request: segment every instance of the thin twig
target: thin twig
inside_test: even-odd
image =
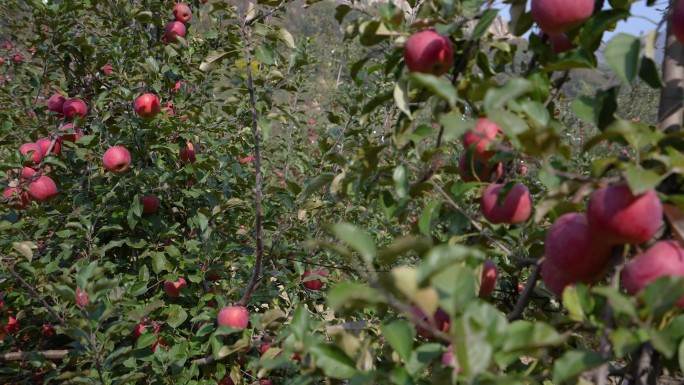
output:
[[[513,321],[521,318],[525,309],[529,302],[531,294],[539,278],[541,269],[541,264],[539,264],[534,267],[529,277],[525,287],[518,300],[515,306],[513,311],[508,315],[508,322]]]
[[[74,350],[45,350],[47,351],[23,352],[23,351],[0,354],[0,362],[17,361],[28,361],[30,357],[36,355],[34,354],[39,354],[43,356],[48,360],[53,361],[61,361],[65,356]]]
[[[63,325],[65,324],[65,320],[50,306],[40,294],[19,275],[14,269],[13,265],[10,263],[8,263],[8,269],[11,274],[28,290],[30,294],[44,306],[48,312],[49,312]]]

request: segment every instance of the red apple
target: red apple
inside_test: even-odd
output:
[[[629,261],[625,266],[621,274],[621,278],[624,286],[628,293],[635,295],[649,284],[659,278],[666,276],[679,276],[684,277],[684,251],[676,241],[668,240],[655,242],[648,250]],[[676,303],[680,307],[684,307],[684,296]]]
[[[574,283],[572,279],[567,276],[557,267],[550,261],[547,260],[543,262],[541,269],[541,273],[542,279],[546,285],[549,290],[558,296],[561,296],[564,288]]]
[[[40,164],[44,154],[40,146],[36,143],[24,143],[19,149],[21,154],[24,155],[30,154],[30,160],[26,161],[24,165],[36,165]]]
[[[303,285],[309,289],[315,291],[319,290],[324,286],[324,282],[318,279],[308,280],[310,281],[303,282]],[[328,272],[322,269],[318,269],[314,271],[310,270],[306,270],[301,277],[302,280],[304,280],[308,277],[313,275],[317,275],[323,277],[328,277]]]
[[[167,41],[172,42],[177,41],[177,37],[186,37],[186,28],[184,24],[178,21],[171,21],[166,24],[165,29],[165,33],[166,33],[165,37]]]
[[[179,276],[178,281],[173,282],[171,281],[166,281],[164,284],[164,290],[166,294],[170,297],[176,298],[180,296],[180,292],[181,288],[187,286],[187,283],[185,279]]]
[[[46,176],[40,176],[35,180],[28,184],[28,192],[31,198],[38,202],[43,202],[48,200],[57,195],[58,191],[55,183],[50,177]]]
[[[17,187],[6,187],[3,192],[3,198],[7,200],[13,208],[22,209],[28,206],[30,199],[27,191],[21,189]]]
[[[223,325],[227,325],[236,328],[243,329],[247,328],[249,321],[249,312],[245,307],[241,306],[226,306],[219,311],[217,319],[219,326]]]
[[[496,264],[492,260],[488,259],[484,261],[484,268],[482,272],[482,276],[479,293],[479,297],[483,298],[491,295],[496,287],[497,280],[498,276],[498,272]]]
[[[151,196],[145,196],[141,198],[141,200],[143,208],[142,210],[143,214],[151,214],[157,211],[158,208],[160,203],[158,198],[154,195],[149,195]]]
[[[594,0],[573,0],[571,3],[566,0],[531,0],[531,10],[532,18],[543,31],[550,35],[562,33],[566,32],[580,25],[592,15],[594,8]]]
[[[19,63],[23,61],[23,54],[19,53],[15,53],[12,60],[16,63]]]
[[[8,322],[7,325],[0,327],[1,330],[5,333],[9,335],[13,334],[19,331],[20,327],[20,323],[19,322],[15,317],[10,315],[8,318]],[[1,331],[0,334],[2,333]]]
[[[412,310],[414,315],[419,318],[431,325],[435,328],[443,332],[449,332],[450,326],[450,318],[446,312],[440,308],[438,308],[432,317],[428,317],[425,313],[421,308],[417,306],[413,306]],[[431,339],[435,336],[428,330],[419,325],[416,325],[416,330],[419,335],[427,339]]]
[[[75,301],[78,307],[83,307],[90,305],[87,293],[79,288],[77,288],[75,292],[76,297]]]
[[[676,0],[673,6],[670,18],[670,22],[673,33],[680,43],[684,44],[684,0]]]
[[[601,273],[608,263],[611,255],[611,246],[600,237],[594,237],[588,223],[586,215],[579,213],[568,213],[557,219],[546,234],[545,249],[546,260],[559,269],[566,276],[574,281],[583,281],[594,278]]]
[[[105,168],[109,171],[116,173],[120,173],[124,172],[129,169],[131,162],[131,154],[125,147],[121,146],[113,146],[106,151],[103,156],[103,163]]]
[[[192,17],[192,13],[190,7],[185,3],[179,3],[174,6],[173,10],[173,14],[176,20],[176,21],[184,23],[188,22],[191,18]]]
[[[405,43],[403,53],[406,65],[411,72],[415,72],[432,74],[438,76],[442,75],[449,71],[453,63],[453,48],[449,37],[441,35],[434,30],[429,29],[413,34]]]
[[[63,106],[66,101],[65,97],[58,93],[53,93],[49,98],[47,102],[47,107],[49,111],[55,112],[59,114],[63,114]]]
[[[110,75],[112,72],[113,74],[113,66],[110,64],[108,63],[104,65],[103,70],[104,75]]]
[[[190,88],[186,82],[184,81],[177,81],[170,91],[173,93],[180,91],[184,92],[182,93],[190,94]]]
[[[24,166],[22,169],[21,173],[21,177],[24,179],[29,179],[35,175],[37,171],[37,170],[31,167]]]
[[[52,139],[48,137],[49,138],[42,138],[37,141],[36,144],[38,144],[45,157],[48,153],[48,151],[52,143]],[[59,141],[55,141],[55,143],[52,149],[52,154],[54,154],[58,156],[61,154],[61,146],[59,143]]]
[[[574,48],[574,46],[568,36],[564,34],[557,34],[555,35],[549,35],[549,41],[551,44],[555,53],[558,54],[569,51]]]
[[[634,196],[627,185],[613,185],[598,189],[592,195],[588,204],[587,217],[591,231],[608,243],[615,244],[629,243],[638,244],[644,243],[650,240],[664,224],[663,219],[663,208],[656,192],[652,189],[638,196]]]
[[[88,108],[86,103],[81,99],[77,98],[73,98],[65,101],[63,105],[63,112],[66,119],[73,119],[76,114],[77,114],[82,118],[86,117],[88,113]]]
[[[193,163],[196,161],[195,150],[194,145],[190,142],[186,142],[186,147],[184,148],[180,148],[179,152],[179,156],[180,158],[183,163]]]
[[[484,163],[469,155],[470,151],[466,151],[459,159],[459,167],[461,179],[465,182],[475,182],[473,181],[487,182],[499,179],[503,174],[503,164],[501,163],[496,164],[496,167],[487,163]],[[473,173],[475,170],[475,176]]]
[[[84,135],[83,131],[78,127],[73,125],[73,123],[69,123],[64,125],[59,128],[60,131],[73,131],[73,134],[63,134],[59,136],[60,141],[65,142],[75,142],[79,139]]]
[[[479,118],[474,127],[463,135],[463,144],[466,149],[473,149],[475,158],[483,162],[489,161],[496,152],[488,149],[490,145],[498,135],[502,134],[503,132],[497,123],[485,118]]]
[[[5,63],[4,58],[0,57],[0,66],[4,65]]]
[[[515,224],[527,221],[531,214],[532,210],[532,201],[530,193],[526,186],[520,183],[515,183],[508,191],[501,204],[499,204],[499,196],[506,185],[500,184],[492,184],[486,188],[481,199],[481,212],[488,221],[493,224],[499,224],[503,223],[510,224]]]
[[[235,384],[231,378],[229,373],[226,373],[223,379],[219,380],[217,383],[217,385],[235,385]]]
[[[55,332],[54,327],[48,324],[44,325],[43,324],[42,330],[41,330],[44,337],[51,337],[55,335]]]
[[[141,117],[146,119],[154,117],[160,110],[160,101],[158,97],[154,94],[150,93],[146,93],[138,97],[135,101],[135,110],[137,114]]]

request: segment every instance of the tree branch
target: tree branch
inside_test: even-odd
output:
[[[36,290],[30,285],[14,270],[14,266],[10,263],[8,263],[8,269],[11,274],[28,290],[31,295],[43,305],[48,312],[49,312],[63,325],[65,324],[65,320],[54,310]]]
[[[537,264],[532,271],[527,281],[526,285],[517,302],[515,306],[513,311],[508,315],[508,322],[513,321],[521,318],[524,311],[528,304],[533,290],[539,278],[541,269],[541,264]]]

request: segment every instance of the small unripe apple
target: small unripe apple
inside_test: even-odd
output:
[[[533,19],[542,30],[550,35],[562,33],[566,32],[578,26],[591,17],[594,9],[595,0],[573,0],[571,3],[566,0],[531,0],[531,14]]]
[[[179,3],[174,6],[173,10],[173,14],[176,20],[176,21],[180,22],[185,23],[191,19],[192,15],[192,13],[190,7],[185,3]]]
[[[48,151],[52,143],[52,139],[50,138],[41,138],[35,143],[39,145],[39,146],[45,157],[48,153]],[[61,146],[59,142],[60,141],[55,141],[55,143],[52,149],[51,153],[58,156],[61,154]]]
[[[73,131],[73,134],[63,134],[58,137],[63,142],[75,142],[79,139],[84,135],[83,131],[72,123],[69,123],[64,125],[59,128],[60,131]]]
[[[105,168],[109,171],[116,173],[120,173],[124,172],[129,169],[131,162],[131,154],[125,147],[121,146],[113,146],[107,150],[103,156],[103,163]]]
[[[90,305],[87,293],[79,288],[77,288],[75,292],[76,297],[75,301],[78,307],[83,307]]]
[[[103,70],[104,75],[110,75],[112,72],[113,74],[113,66],[110,64],[108,63],[104,65]]]
[[[166,281],[164,284],[164,290],[166,294],[170,297],[176,298],[180,296],[180,292],[181,288],[187,286],[187,283],[185,279],[181,277],[179,277],[178,281],[173,282],[171,281]]]
[[[178,21],[170,21],[165,26],[165,37],[168,42],[176,42],[178,37],[186,37],[186,28],[184,24]]]
[[[40,164],[44,154],[40,146],[36,143],[24,143],[19,149],[21,154],[24,155],[30,154],[30,160],[25,161],[25,165],[36,165]]]
[[[437,76],[442,75],[449,71],[453,63],[453,48],[449,37],[441,35],[434,30],[430,29],[413,34],[405,43],[403,53],[406,65],[411,72],[415,72],[431,74]]]
[[[498,270],[496,264],[491,259],[487,259],[484,263],[484,268],[482,272],[482,276],[479,293],[479,297],[483,298],[488,297],[492,294],[496,286],[498,275]]]
[[[473,149],[475,158],[483,162],[489,161],[496,152],[492,150],[488,150],[490,144],[494,141],[496,137],[503,133],[503,132],[499,125],[488,119],[484,118],[480,118],[472,129],[466,132],[463,136],[463,144],[466,149]]]
[[[28,192],[31,198],[33,198],[35,201],[42,202],[46,201],[57,195],[58,191],[55,183],[50,177],[46,176],[40,176],[35,180],[28,184]]]
[[[243,329],[247,328],[249,321],[249,312],[245,307],[241,306],[226,306],[219,311],[217,319],[219,326],[223,325],[227,325],[236,328]]]
[[[413,306],[412,311],[414,316],[426,322],[438,330],[444,332],[448,332],[450,328],[450,318],[446,312],[439,307],[434,314],[430,317],[418,306]],[[419,335],[427,339],[431,339],[435,337],[430,330],[426,329],[419,325],[416,325],[416,330]]]
[[[491,224],[499,224],[503,223],[510,224],[516,224],[524,222],[528,220],[532,211],[532,201],[530,193],[526,186],[520,183],[515,183],[507,192],[503,202],[499,205],[499,196],[507,185],[500,184],[492,184],[486,188],[482,196],[480,208],[483,215]]]
[[[181,147],[179,151],[179,156],[182,162],[185,163],[193,163],[196,161],[195,150],[194,145],[190,142],[186,142],[186,146],[185,148]]]
[[[676,0],[673,5],[673,6],[670,18],[670,22],[673,33],[680,43],[684,45],[684,0]]]
[[[13,207],[18,209],[22,209],[28,206],[30,199],[27,191],[21,189],[17,187],[6,187],[3,192],[3,198],[8,200],[8,203]]]
[[[47,107],[49,111],[55,112],[59,114],[63,114],[63,106],[66,101],[65,97],[58,93],[53,93],[49,98],[47,102]]]
[[[319,290],[324,286],[324,282],[318,279],[314,279],[302,283],[307,288],[315,291]],[[302,274],[301,279],[304,280],[310,276],[315,275],[323,277],[328,277],[328,272],[322,269],[318,269],[314,271],[310,270],[307,270]]]
[[[145,196],[141,198],[141,200],[143,208],[142,210],[143,214],[151,214],[157,211],[158,208],[160,203],[158,198],[154,195],[149,195],[151,196]]]
[[[151,118],[155,116],[160,110],[160,101],[158,97],[154,94],[150,93],[146,93],[138,97],[135,101],[135,110],[138,115],[143,118]]]
[[[613,185],[598,189],[592,195],[588,203],[587,217],[591,230],[597,237],[601,237],[605,242],[613,244],[640,244],[649,241],[658,231],[664,225],[662,204],[656,192],[652,189],[635,197],[627,185]]]
[[[624,286],[628,293],[635,295],[649,284],[659,278],[666,276],[679,276],[684,277],[684,251],[676,241],[668,240],[655,242],[650,248],[627,263],[624,268],[621,274],[621,278]],[[680,307],[684,307],[684,296],[676,303]]]
[[[545,258],[558,268],[572,280],[586,280],[599,275],[607,264],[611,254],[611,246],[600,237],[595,237],[590,228],[586,216],[581,213],[569,213],[563,215],[555,221],[547,233],[545,243]]]
[[[73,119],[76,114],[77,114],[82,118],[86,117],[88,112],[88,108],[86,103],[81,99],[77,98],[73,98],[65,101],[63,105],[63,112],[66,119]]]

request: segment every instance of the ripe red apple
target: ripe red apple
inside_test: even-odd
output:
[[[120,173],[124,172],[129,169],[131,161],[131,154],[125,147],[121,146],[113,146],[106,151],[103,156],[103,163],[105,168],[109,171],[116,173]]]
[[[466,151],[459,159],[459,167],[461,179],[465,182],[473,182],[475,181],[486,182],[499,179],[503,173],[503,164],[501,163],[496,164],[496,167],[487,163],[484,163],[469,155],[469,151]],[[475,170],[475,176],[473,173]]]
[[[273,385],[272,381],[270,379],[266,378],[263,378],[259,380],[259,385]]]
[[[431,325],[435,328],[443,332],[449,332],[450,326],[450,318],[446,312],[440,308],[438,308],[432,317],[428,317],[426,313],[418,306],[413,306],[412,310],[414,315],[418,318],[421,319]],[[419,335],[427,339],[431,339],[435,336],[428,330],[419,325],[416,325],[416,330]]]
[[[449,71],[453,63],[453,48],[449,37],[441,35],[434,30],[430,29],[413,34],[405,43],[403,53],[406,65],[411,72],[415,72],[432,74],[438,76],[442,75]]]
[[[178,281],[173,282],[171,281],[166,281],[164,284],[164,290],[166,294],[170,297],[176,298],[180,296],[180,292],[181,288],[187,286],[187,283],[185,279],[179,276]]]
[[[680,276],[684,277],[684,251],[676,241],[668,240],[655,242],[648,250],[629,261],[625,266],[621,274],[621,278],[624,286],[628,293],[635,295],[649,284],[659,278],[666,276]],[[684,296],[676,303],[680,307],[684,307]]]
[[[3,198],[8,200],[8,203],[13,207],[18,209],[22,209],[28,206],[30,199],[27,191],[21,189],[17,187],[6,187],[3,192]]]
[[[42,151],[45,157],[48,153],[48,151],[52,143],[52,139],[48,137],[46,138],[42,138],[37,141],[36,144],[38,144]],[[61,154],[61,146],[59,142],[60,141],[55,141],[55,143],[52,149],[52,154],[54,154],[58,156]]]
[[[188,22],[191,18],[192,17],[192,13],[190,7],[185,3],[179,3],[174,6],[173,10],[173,14],[176,20],[176,21],[184,23]]]
[[[23,61],[23,54],[19,53],[15,53],[12,60],[16,63],[19,63]]]
[[[151,214],[157,211],[158,208],[160,203],[158,198],[154,195],[149,195],[151,196],[145,196],[141,198],[141,200],[143,208],[142,210],[143,214]]]
[[[109,75],[112,73],[113,73],[113,66],[110,64],[108,63],[104,65],[103,70],[104,75],[108,76]]]
[[[40,146],[36,143],[24,143],[19,149],[21,154],[24,155],[30,154],[30,160],[26,161],[24,165],[36,165],[40,164],[44,154]]]
[[[318,279],[313,279],[315,280],[310,280],[302,283],[304,286],[311,290],[315,290],[315,291],[319,290],[324,286],[324,282]],[[313,275],[317,275],[323,277],[328,277],[328,272],[322,269],[318,269],[314,271],[310,270],[306,270],[301,277],[302,280],[304,280],[308,277]]]
[[[601,273],[608,263],[611,255],[611,246],[600,237],[593,236],[586,215],[579,213],[568,213],[557,219],[546,234],[545,249],[546,260],[562,271],[564,275],[574,281],[583,281],[594,278]]]
[[[175,114],[174,107],[172,103],[168,101],[166,107],[161,108],[161,111],[167,115],[174,116]],[[163,116],[163,119],[167,120],[167,116]]]
[[[193,163],[196,161],[195,150],[194,145],[190,142],[186,142],[186,147],[184,148],[180,148],[179,152],[179,156],[180,158],[183,163]]]
[[[249,321],[249,312],[245,307],[241,306],[226,306],[219,311],[217,319],[219,325],[227,325],[236,328],[243,329],[247,328]]]
[[[190,88],[186,81],[177,81],[170,91],[173,93],[180,91],[184,92],[182,93],[190,94]]]
[[[173,42],[177,41],[177,37],[186,37],[186,28],[184,24],[178,21],[170,21],[165,26],[165,33],[166,33],[165,37],[168,42]]]
[[[549,35],[549,40],[555,53],[558,54],[569,51],[574,48],[574,46],[568,36],[564,34],[558,34],[554,35]]]
[[[77,288],[75,292],[76,297],[75,301],[78,307],[83,307],[90,305],[87,293],[79,288]]]
[[[515,224],[525,222],[530,217],[532,210],[532,201],[530,193],[526,186],[520,183],[516,183],[509,189],[501,205],[498,201],[500,194],[506,185],[500,184],[492,184],[485,189],[481,199],[481,212],[488,221],[493,224],[499,224],[503,223],[510,224]]]
[[[483,298],[488,297],[492,294],[496,286],[498,275],[498,270],[496,264],[491,259],[487,259],[484,263],[484,268],[482,272],[482,276],[480,288],[479,293],[479,297]]]
[[[4,58],[0,57],[0,66],[4,65],[5,63],[5,62]]]
[[[463,144],[466,149],[473,149],[475,158],[483,162],[489,161],[496,152],[488,149],[490,145],[498,135],[502,134],[503,132],[499,125],[489,119],[483,118],[479,118],[474,127],[463,135]]]
[[[0,326],[0,337],[3,337],[3,333],[9,335],[13,334],[19,331],[20,327],[20,323],[15,317],[10,315],[9,317],[8,315],[8,321],[6,325],[2,326]]]
[[[88,107],[86,103],[81,99],[77,98],[73,98],[65,101],[63,105],[63,112],[66,119],[73,119],[76,114],[77,114],[82,118],[86,117],[88,112]]]
[[[546,285],[549,290],[558,296],[561,296],[564,288],[574,283],[572,279],[567,276],[557,267],[550,261],[547,260],[542,263],[541,272],[542,279]]]
[[[613,185],[598,189],[592,195],[588,203],[587,217],[591,231],[608,243],[616,244],[627,243],[640,244],[649,241],[664,224],[663,219],[663,208],[656,192],[652,189],[638,196],[634,196],[627,185]]]
[[[79,139],[84,135],[83,131],[72,123],[69,123],[64,125],[59,128],[60,131],[73,131],[73,134],[63,134],[59,136],[60,141],[65,142],[75,142]]]
[[[146,119],[154,117],[160,110],[160,101],[158,97],[154,94],[150,93],[146,93],[138,97],[135,101],[135,110],[137,114],[141,117]]]
[[[684,0],[676,0],[673,6],[670,18],[670,22],[673,33],[680,43],[684,44]]]
[[[231,378],[229,373],[226,373],[224,377],[216,383],[218,384],[216,385],[235,385],[235,384]]]
[[[21,177],[24,179],[29,179],[35,175],[37,171],[37,170],[31,167],[24,166],[22,169],[21,173]]]
[[[53,93],[49,98],[47,102],[47,107],[49,111],[52,111],[62,115],[63,112],[63,106],[66,101],[65,97],[58,93]]]
[[[46,201],[57,195],[58,191],[55,183],[50,177],[46,176],[40,176],[35,180],[28,184],[28,192],[31,198],[33,198],[35,201],[42,202]]]
[[[51,337],[55,335],[55,331],[53,326],[48,324],[44,324],[41,330],[44,337]]]
[[[562,33],[566,32],[580,25],[592,15],[594,8],[594,0],[574,0],[571,2],[564,0],[531,0],[531,10],[532,18],[543,31],[550,35]]]

